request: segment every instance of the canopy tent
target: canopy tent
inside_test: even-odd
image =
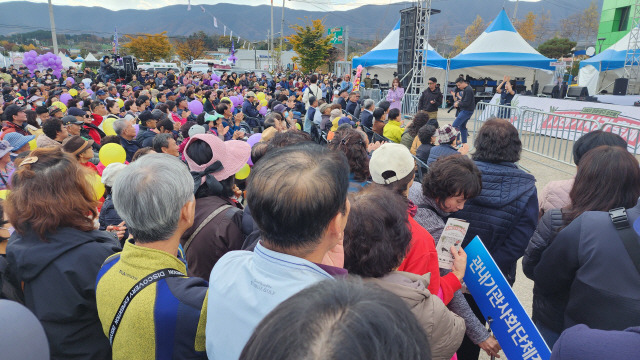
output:
[[[62,61],[62,65],[64,69],[67,69],[71,67],[77,67],[77,65],[66,55],[63,52],[59,51],[58,55]]]
[[[378,73],[381,81],[388,81],[393,78],[393,74],[397,69],[400,26],[399,20],[389,34],[375,47],[370,51],[362,56],[352,58],[352,68],[362,65],[368,72],[373,72]],[[426,54],[427,58],[428,76],[443,76],[447,66],[447,60],[439,54],[429,45]]]
[[[489,77],[500,80],[505,74],[513,77],[527,77],[527,81],[530,85],[535,77],[542,84],[548,83],[552,78],[554,68],[549,65],[553,60],[543,56],[524,40],[516,30],[503,9],[482,34],[458,55],[450,60],[450,70],[464,69],[466,73],[474,77]]]
[[[85,61],[81,56],[77,56],[76,58],[72,60],[75,63],[83,63]]]
[[[624,66],[629,44],[630,32],[628,34],[604,51],[597,55],[589,59],[584,60],[580,62],[580,68],[578,76],[578,85],[587,87],[590,95],[594,95],[607,88],[613,85],[615,79],[624,76]]]
[[[92,54],[90,53],[86,56],[85,61],[86,62],[98,62],[98,59]]]

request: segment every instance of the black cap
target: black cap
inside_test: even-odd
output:
[[[78,125],[82,125],[85,123],[76,119],[78,118],[74,117],[76,116],[66,115],[68,116],[64,116],[61,120],[64,126],[65,125],[73,124]]]
[[[139,119],[141,124],[145,124],[147,121],[152,120],[157,120],[160,118],[155,116],[154,115],[151,111],[147,110],[144,111],[138,115],[138,119]]]
[[[7,107],[4,111],[5,117],[6,115],[6,120],[11,121],[13,120],[13,116],[18,114],[19,112],[23,112],[24,110],[23,108],[17,105],[12,104]]]

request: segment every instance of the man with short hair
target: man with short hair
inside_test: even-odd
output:
[[[151,111],[145,109],[138,117],[140,123],[138,133],[136,139],[140,144],[144,144],[146,139],[155,137],[157,133],[156,127],[158,119]]]
[[[344,265],[334,256],[341,253],[341,244],[350,206],[347,197],[349,167],[345,156],[340,152],[335,152],[316,144],[305,143],[269,151],[252,170],[253,174],[249,178],[247,188],[248,205],[261,234],[261,239],[253,251],[233,251],[226,254],[216,263],[210,275],[206,334],[208,358],[213,360],[226,359],[237,359],[255,327],[270,311],[283,301],[308,286],[323,280],[332,280],[334,276],[346,276],[346,270],[335,266]]]
[[[206,359],[205,346],[205,335],[207,282],[201,279],[187,277],[186,265],[179,249],[180,236],[193,225],[195,210],[195,199],[193,193],[193,179],[187,168],[177,158],[163,154],[149,154],[128,165],[118,174],[112,189],[113,203],[118,214],[126,224],[132,239],[126,241],[122,252],[107,258],[96,280],[96,303],[99,317],[105,334],[111,342],[113,360],[126,359],[184,358],[195,359]]]
[[[314,123],[314,119],[318,104],[318,101],[316,97],[312,95],[308,98],[309,103],[309,107],[305,116],[305,118],[303,130],[308,133],[310,133],[312,128],[312,124]]]
[[[434,76],[428,79],[428,86],[422,93],[419,100],[418,106],[418,110],[422,111],[426,111],[428,113],[430,122],[437,121],[438,111],[439,107],[442,105],[443,95],[439,88],[437,86],[437,80]]]
[[[364,102],[364,108],[362,112],[361,113],[361,124],[366,127],[370,129],[374,128],[373,127],[373,112],[375,108],[375,104],[374,100],[370,99],[366,99]]]
[[[363,85],[365,89],[372,89],[372,80],[370,76],[370,73],[366,73],[366,76],[364,80],[363,78]]]
[[[37,120],[40,125],[43,125],[49,118],[49,113],[47,108],[43,106],[37,106],[36,109]]]
[[[466,80],[461,77],[456,80],[457,87],[462,91],[462,98],[454,103],[454,107],[457,107],[460,111],[452,125],[454,127],[460,131],[461,138],[463,147],[467,148],[467,141],[468,133],[466,125],[468,121],[471,117],[475,109],[475,101],[473,89],[469,85]]]
[[[177,157],[179,156],[179,148],[175,140],[172,135],[173,134],[167,133],[162,133],[157,135],[153,138],[152,145],[153,149],[158,153],[163,153],[171,155]]]
[[[2,128],[2,136],[0,136],[0,140],[4,138],[7,133],[16,132],[20,134],[25,136],[30,135],[26,129],[26,125],[27,117],[25,112],[23,108],[17,105],[13,104],[7,107],[4,111],[4,113],[6,120],[5,124]]]
[[[126,155],[126,161],[131,162],[132,158],[136,151],[142,147],[140,143],[135,140],[136,134],[135,129],[130,121],[123,119],[118,119],[113,124],[113,128],[116,134],[120,139],[121,146],[125,149]]]
[[[84,122],[76,119],[76,117],[69,115],[62,117],[62,122],[63,124],[67,129],[71,137],[72,136],[81,136],[82,124],[83,126]]]
[[[322,98],[322,92],[317,84],[318,79],[317,75],[313,74],[310,78],[310,82],[309,86],[305,90],[303,96],[303,101],[305,105],[305,109],[308,110],[311,105],[310,98],[313,97],[317,99]]]
[[[349,97],[349,93],[345,90],[340,90],[338,96],[335,101],[335,103],[340,104],[342,108],[342,110],[345,110],[346,112],[347,103],[346,99]]]
[[[68,137],[69,135],[67,128],[63,124],[61,120],[56,118],[51,118],[42,125],[43,134],[37,137],[36,142],[37,148],[52,147],[62,147],[62,141]]]
[[[348,101],[345,109],[347,113],[352,114],[350,115],[355,115],[356,110],[358,105],[358,101],[360,96],[358,92],[351,92],[349,95],[349,101]]]

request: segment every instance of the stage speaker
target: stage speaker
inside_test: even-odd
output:
[[[543,95],[550,96],[550,98],[553,94],[553,91],[555,86],[553,85],[545,85],[543,88],[542,93]]]
[[[576,98],[580,98],[580,97],[584,98],[588,96],[588,89],[585,87],[573,86],[569,88],[567,92],[567,97]]]
[[[616,78],[614,84],[613,95],[626,95],[628,86],[629,80],[628,78]]]
[[[406,89],[411,80],[413,74],[409,74],[413,67],[414,58],[415,54],[414,50],[415,46],[415,31],[417,10],[416,7],[411,7],[400,11],[401,17],[399,33],[398,55],[397,68],[398,77],[401,81],[401,86]]]
[[[134,65],[134,62],[132,56],[125,56],[122,58],[123,62],[123,66],[127,74],[131,74],[135,73],[136,69]]]

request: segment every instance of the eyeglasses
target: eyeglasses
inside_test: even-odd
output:
[[[91,118],[91,115],[85,114],[84,117],[87,118]]]

